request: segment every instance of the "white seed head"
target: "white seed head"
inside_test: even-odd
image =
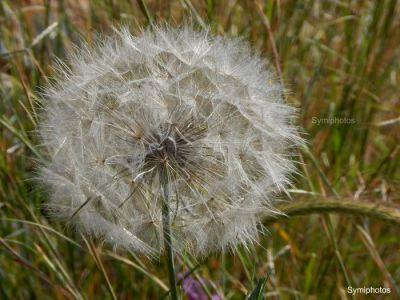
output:
[[[260,213],[275,213],[273,206],[277,191],[284,192],[290,182],[289,175],[295,170],[290,150],[303,142],[291,122],[294,110],[283,102],[283,88],[268,69],[264,59],[252,52],[247,44],[241,40],[210,36],[207,32],[197,32],[187,26],[175,29],[167,27],[148,29],[139,36],[132,36],[127,29],[117,30],[113,36],[96,43],[95,47],[83,46],[71,55],[69,68],[63,62],[58,65],[59,76],[52,85],[46,88],[43,101],[44,110],[39,133],[49,159],[41,168],[41,179],[49,190],[48,208],[55,216],[73,224],[81,233],[103,239],[113,245],[149,255],[157,255],[163,250],[162,209],[164,186],[169,196],[168,202],[171,221],[171,235],[176,251],[188,251],[195,256],[252,242],[258,234]]]

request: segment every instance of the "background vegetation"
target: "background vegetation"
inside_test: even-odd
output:
[[[303,164],[291,194],[293,203],[326,201],[335,205],[323,214],[322,208],[299,211],[307,215],[267,222],[268,233],[252,249],[212,256],[202,260],[179,258],[178,268],[182,274],[191,269],[190,278],[201,285],[207,295],[217,294],[223,299],[243,299],[254,288],[257,278],[267,278],[264,295],[268,299],[351,299],[346,287],[390,287],[391,295],[355,295],[356,299],[400,299],[400,221],[388,222],[380,212],[383,207],[390,214],[397,214],[400,203],[400,97],[400,5],[397,0],[369,1],[278,0],[274,1],[217,0],[120,0],[1,0],[0,8],[0,299],[160,299],[168,289],[164,262],[151,262],[134,254],[108,248],[84,239],[47,219],[40,206],[45,200],[33,180],[36,162],[40,157],[34,132],[40,107],[38,92],[52,74],[51,65],[55,57],[65,58],[65,52],[81,39],[92,40],[96,32],[110,32],[113,25],[127,24],[136,34],[150,23],[166,22],[176,24],[188,18],[198,29],[210,24],[212,32],[229,36],[243,36],[268,58],[289,89],[288,101],[299,108],[298,124],[305,128],[310,147],[299,151]],[[318,120],[332,117],[353,119],[351,124],[318,124]],[[368,209],[340,210],[340,203],[367,205]]]

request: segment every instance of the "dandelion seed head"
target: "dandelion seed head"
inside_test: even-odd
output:
[[[149,255],[157,255],[163,251],[162,230],[162,189],[168,189],[172,237],[176,251],[188,251],[194,255],[202,255],[223,249],[234,249],[237,245],[250,243],[257,238],[260,213],[275,214],[274,203],[277,192],[285,192],[295,166],[290,152],[303,142],[291,120],[295,110],[283,102],[283,89],[263,59],[241,40],[210,36],[207,32],[198,32],[184,26],[178,29],[163,27],[150,29],[135,37],[125,28],[116,31],[114,35],[99,41],[93,47],[83,46],[71,55],[69,67],[61,62],[58,67],[59,75],[53,84],[45,89],[42,120],[38,130],[48,157],[47,161],[41,168],[40,178],[49,190],[48,208],[57,217],[73,225],[82,233],[100,238],[113,245]],[[166,184],[161,184],[161,172],[167,175]]]

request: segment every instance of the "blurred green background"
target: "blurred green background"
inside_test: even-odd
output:
[[[309,150],[299,150],[301,165],[291,193],[292,201],[321,201],[325,199],[370,203],[398,211],[400,203],[400,5],[397,0],[367,1],[280,0],[270,1],[218,0],[97,0],[93,1],[83,0],[1,0],[0,6],[0,299],[160,299],[168,289],[164,261],[153,262],[129,252],[111,249],[84,239],[74,232],[48,220],[40,205],[46,201],[34,182],[35,166],[40,156],[34,131],[38,121],[36,113],[41,108],[38,92],[53,73],[51,66],[56,57],[65,58],[66,52],[81,40],[92,41],[97,32],[110,33],[113,26],[128,25],[134,34],[152,23],[157,24],[165,22],[176,25],[187,19],[198,29],[210,26],[212,33],[228,36],[242,36],[267,58],[288,89],[288,102],[299,108],[298,124],[304,128]],[[221,299],[243,299],[254,288],[257,278],[267,278],[264,294],[265,299],[352,299],[347,287],[390,287],[391,294],[354,295],[354,299],[400,299],[400,227],[395,224],[357,214],[343,214],[332,211],[328,214],[314,213],[268,223],[266,234],[249,250],[210,256],[204,259],[178,258],[178,268],[181,273],[189,270],[207,295],[218,294]],[[329,124],[328,117],[349,120],[344,124]]]

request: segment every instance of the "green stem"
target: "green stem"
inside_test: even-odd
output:
[[[370,217],[393,223],[393,224],[400,225],[400,209],[376,203],[356,200],[350,199],[346,200],[318,199],[306,199],[283,204],[278,206],[277,209],[281,211],[282,214],[271,216],[267,216],[263,221],[264,225],[268,225],[283,219],[287,219],[289,217],[318,213],[332,212],[353,214],[357,215]]]
[[[168,176],[166,168],[160,173],[161,178],[160,179],[163,189],[164,196],[162,204],[162,217],[163,227],[164,247],[166,251],[167,259],[167,267],[169,283],[170,292],[172,300],[178,300],[177,284],[176,279],[176,274],[174,264],[174,257],[172,241],[171,236],[170,213],[169,204],[169,197],[167,188],[168,180]]]

